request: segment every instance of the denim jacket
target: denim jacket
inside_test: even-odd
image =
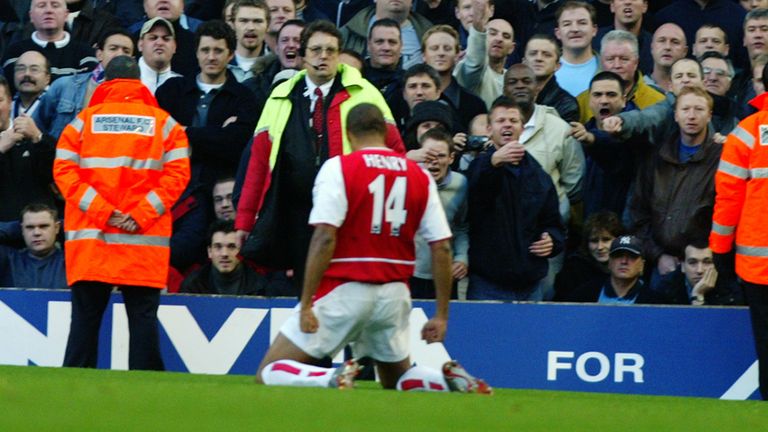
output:
[[[92,72],[86,72],[60,78],[52,83],[49,89],[41,99],[40,105],[33,115],[34,122],[42,132],[51,135],[57,140],[63,130],[76,116],[83,109],[84,98]]]

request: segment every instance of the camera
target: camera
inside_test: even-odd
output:
[[[481,151],[490,138],[482,135],[469,135],[467,139],[464,151]]]

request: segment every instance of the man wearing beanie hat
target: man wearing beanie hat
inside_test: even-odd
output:
[[[437,127],[442,127],[447,132],[453,135],[455,130],[455,113],[453,109],[444,102],[438,101],[425,101],[414,106],[411,117],[407,123],[404,138],[407,150],[416,150],[420,148],[418,141],[421,136],[428,130]]]

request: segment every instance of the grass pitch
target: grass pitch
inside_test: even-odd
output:
[[[380,390],[377,384],[363,382],[355,391],[257,386],[249,376],[211,376],[169,373],[0,366],[0,431],[242,431],[428,431],[577,431],[632,430],[677,431],[729,431],[764,430],[768,421],[768,404],[754,401],[723,401],[711,399],[662,397],[498,389],[494,396],[436,393],[406,393]]]

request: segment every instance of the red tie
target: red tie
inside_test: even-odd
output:
[[[317,97],[312,115],[312,123],[314,131],[317,135],[316,142],[316,148],[319,155],[320,144],[322,140],[323,130],[324,117],[323,112],[324,108],[323,101],[323,96],[322,92],[319,87],[316,87],[314,93]]]

